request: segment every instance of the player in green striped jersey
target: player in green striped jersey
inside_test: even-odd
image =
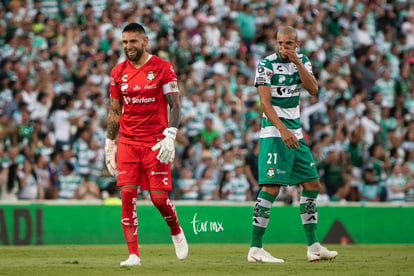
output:
[[[316,231],[317,220],[316,199],[320,189],[320,184],[314,160],[303,136],[300,121],[299,95],[302,88],[306,90],[312,95],[316,96],[318,92],[318,83],[312,72],[312,66],[308,58],[304,55],[295,53],[299,43],[296,30],[291,27],[282,27],[277,34],[277,52],[261,60],[256,69],[255,84],[258,90],[263,114],[259,145],[259,184],[262,188],[256,201],[253,211],[253,226],[251,246],[247,257],[249,262],[262,262],[281,263],[285,260],[276,258],[264,250],[262,244],[262,238],[269,222],[271,206],[278,194],[281,186],[302,185],[303,189],[300,200],[300,213],[308,245],[307,257],[309,261],[316,261],[336,258],[337,251],[329,251],[318,242]]]

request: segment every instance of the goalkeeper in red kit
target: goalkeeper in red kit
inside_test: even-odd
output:
[[[117,175],[117,186],[121,188],[121,224],[129,252],[129,258],[119,264],[123,266],[136,266],[141,264],[138,249],[137,229],[138,223],[136,208],[138,186],[143,190],[148,190],[152,201],[163,217],[169,227],[177,258],[181,260],[186,258],[188,254],[188,245],[183,231],[178,222],[175,207],[168,197],[168,191],[172,190],[170,163],[174,160],[175,152],[174,143],[181,116],[181,107],[176,75],[170,63],[146,51],[148,40],[144,29],[140,24],[132,23],[125,26],[122,32],[122,44],[127,59],[114,67],[111,73],[110,98],[110,108],[108,116],[107,136],[105,148],[105,160],[107,168],[112,175]],[[119,134],[115,160],[115,142]]]

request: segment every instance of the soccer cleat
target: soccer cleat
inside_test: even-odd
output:
[[[248,262],[257,262],[276,263],[283,263],[284,261],[283,259],[279,259],[274,257],[269,253],[262,248],[255,247],[251,247],[249,250],[247,258]]]
[[[139,266],[141,265],[140,258],[135,254],[131,254],[127,260],[121,262],[120,265],[121,266]]]
[[[311,251],[310,248],[308,248],[307,253],[307,257],[310,262],[317,262],[321,260],[330,260],[334,259],[338,255],[337,251],[330,251],[326,248],[322,246],[321,245],[319,251]]]
[[[181,231],[180,233],[176,235],[172,235],[172,240],[175,248],[175,252],[177,257],[179,260],[183,260],[187,258],[188,254],[188,245],[182,228],[180,226]]]

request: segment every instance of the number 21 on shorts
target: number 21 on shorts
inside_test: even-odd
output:
[[[267,154],[268,156],[267,164],[276,164],[277,162],[277,153],[269,153]]]

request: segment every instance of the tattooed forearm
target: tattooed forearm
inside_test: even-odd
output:
[[[115,140],[118,134],[120,126],[121,106],[119,100],[111,98],[110,106],[110,110],[108,115],[107,136],[110,139]]]
[[[119,128],[119,122],[112,121],[108,121],[107,132],[107,137],[112,140],[115,140],[118,134]]]
[[[173,127],[178,128],[180,124],[181,118],[181,104],[179,96],[179,93],[171,93],[166,96],[168,102],[170,107],[169,120],[169,127]]]

